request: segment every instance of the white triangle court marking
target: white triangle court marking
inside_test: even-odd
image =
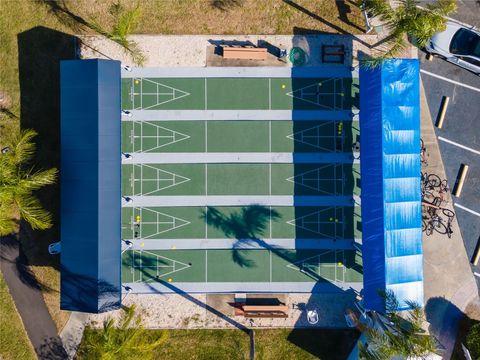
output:
[[[315,169],[307,171],[291,177],[290,177],[285,180],[296,184],[317,191],[321,191],[325,193],[330,194],[330,192],[322,191],[320,187],[320,181],[328,180],[331,181],[336,181],[336,179],[326,178],[320,178],[321,174],[320,171],[325,168],[332,165],[328,164],[330,165],[325,165]],[[312,186],[304,183],[304,180],[310,180],[316,181],[316,186]],[[311,177],[305,177],[305,175],[314,175]]]
[[[141,164],[140,166],[152,169],[156,171],[156,177],[152,179],[146,178],[142,178],[141,181],[150,182],[157,182],[158,185],[161,182],[168,182],[167,185],[162,186],[157,186],[156,189],[146,193],[140,194],[144,196],[176,186],[182,184],[186,182],[191,181],[191,179],[165,170],[159,169],[149,165],[145,164]],[[169,177],[160,178],[160,173],[169,175]],[[137,166],[139,165],[134,165]]]
[[[322,107],[335,110],[335,106],[329,106],[319,103],[319,97],[317,97],[317,101],[313,101],[308,99],[303,98],[303,95],[315,95],[319,96],[324,95],[332,95],[336,97],[337,93],[333,93],[321,92],[321,86],[326,83],[332,81],[340,80],[336,78],[332,78],[326,80],[322,82],[317,82],[299,89],[294,90],[290,92],[286,93],[286,95],[299,100],[316,105]],[[312,92],[304,92],[304,90],[311,90]]]
[[[142,78],[142,87],[144,82],[149,82],[155,84],[157,88],[157,93],[147,93],[149,94],[144,93],[141,95],[169,95],[173,97],[164,101],[159,102],[157,97],[157,102],[150,106],[142,108],[144,110],[171,102],[187,96],[191,95],[190,93],[182,90],[178,89],[172,87],[146,78]],[[172,92],[168,92],[160,91],[160,87],[166,88]]]
[[[317,234],[325,236],[327,238],[333,238],[334,236],[323,233],[320,230],[320,224],[324,223],[331,224],[330,222],[320,221],[320,214],[329,210],[333,208],[330,207],[308,214],[299,217],[285,222],[288,224],[300,229],[306,230]],[[317,218],[309,221],[308,222],[308,218],[317,216],[315,217]],[[311,224],[315,226],[315,228],[312,228]]]
[[[328,138],[334,139],[334,135],[328,135],[322,136],[318,135],[320,128],[327,125],[331,125],[331,122],[325,122],[324,124],[318,125],[313,127],[298,131],[286,136],[288,138],[292,140],[317,148],[327,150],[332,150],[327,148],[319,146],[319,139]],[[306,135],[306,133],[314,129],[317,130],[317,135]],[[317,141],[308,141],[308,139],[313,139]]]
[[[142,145],[142,150],[140,151],[146,152],[161,148],[170,145],[190,138],[191,136],[182,133],[150,122],[136,122],[142,124],[139,126],[144,126],[149,125],[155,128],[156,135],[149,136],[143,135],[142,138],[156,138],[157,140],[157,146],[149,148],[143,148],[143,142]],[[170,139],[170,141],[160,145],[158,145],[159,142],[158,139]],[[166,131],[170,133],[170,135],[158,135],[160,129]],[[142,133],[146,132],[146,128],[142,129]]]
[[[142,236],[143,239],[148,239],[173,230],[183,227],[190,224],[191,222],[171,215],[167,214],[154,210],[146,208],[142,208],[140,212],[150,212],[155,213],[157,218],[155,222],[142,222],[142,224],[151,225],[156,225],[157,232],[153,234],[146,236]],[[159,225],[169,225],[172,226],[164,230],[159,231]],[[167,218],[162,221],[159,219],[159,215]],[[143,214],[140,216],[143,217]]]
[[[139,252],[141,257],[142,253],[146,253],[156,257],[157,259],[157,263],[158,265],[158,260],[159,258],[172,262],[171,266],[166,265],[148,266],[141,266],[141,268],[150,268],[152,267],[157,268],[157,275],[158,273],[158,269],[161,268],[168,268],[168,267],[172,268],[172,270],[166,273],[161,274],[163,275],[158,275],[158,277],[163,277],[183,270],[190,267],[190,265],[184,263],[176,260],[170,259],[170,258],[147,251],[144,250],[142,251],[135,250],[138,254]],[[150,281],[154,281],[154,279],[148,279],[147,282]],[[176,264],[180,264],[179,268],[176,267]]]

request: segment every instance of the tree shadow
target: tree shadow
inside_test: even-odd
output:
[[[295,328],[289,334],[287,340],[319,359],[338,360],[346,360],[351,350],[355,345],[360,335],[359,331],[355,329],[301,329]]]
[[[210,6],[214,8],[225,12],[233,8],[242,6],[244,0],[210,0]]]
[[[78,32],[84,27],[91,28],[90,24],[82,17],[77,15],[70,11],[66,4],[65,0],[40,0],[48,9],[51,14],[57,18],[59,22],[67,26],[73,30]]]
[[[105,280],[79,274],[71,271],[62,265],[61,291],[60,308],[63,310],[67,310],[90,313],[101,313],[119,309],[121,305],[121,288],[118,287]]]
[[[350,36],[363,45],[369,48],[372,48],[372,46],[366,42],[346,31],[340,27],[320,16],[302,6],[291,0],[282,0],[283,2],[301,12],[322,23],[333,29],[341,34]],[[301,28],[294,28],[297,29],[297,33],[294,32],[294,34],[300,34],[301,31],[304,34],[319,34],[321,33],[326,34],[329,32],[322,32],[314,30]],[[362,29],[363,33],[366,29]]]
[[[351,13],[351,9],[349,4],[345,1],[335,0],[335,4],[336,4],[339,15],[339,19],[346,24],[355,28],[360,31],[364,32],[365,30],[354,23],[350,21],[350,20],[347,15]],[[354,4],[354,6],[359,6],[355,4]]]
[[[7,263],[13,264],[16,272],[20,281],[31,288],[47,292],[56,292],[58,291],[40,282],[29,267],[28,260],[21,248],[20,242],[16,239],[14,235],[6,236],[1,238],[1,242],[2,252],[0,252],[0,260]]]
[[[459,308],[444,297],[433,297],[427,300],[425,307],[425,311],[426,319],[429,324],[429,331],[441,346],[443,351],[443,357],[449,359],[454,351],[456,344],[459,327],[462,321],[468,321],[468,317]]]
[[[64,59],[75,59],[77,38],[67,34],[39,26],[18,34],[20,98],[21,106],[20,123],[21,129],[33,129],[39,134],[35,139],[37,146],[34,162],[38,168],[45,169],[54,167],[58,169],[60,165],[60,79],[59,62]],[[59,240],[60,192],[58,180],[57,184],[43,188],[36,193],[44,208],[52,213],[53,227],[45,231],[34,231],[25,223],[20,228],[20,240],[30,265],[52,266],[58,269],[59,265],[58,257],[53,257],[48,254],[48,244]]]

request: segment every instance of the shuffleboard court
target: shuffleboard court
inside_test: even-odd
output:
[[[203,195],[325,195],[333,196],[356,195],[360,193],[360,171],[359,164],[213,164],[136,164],[122,166],[123,176],[123,193],[128,196]]]
[[[122,78],[122,102],[124,109],[149,110],[202,110],[238,110],[245,109],[268,110],[289,110],[293,109],[304,110],[338,110],[358,108],[358,80],[349,78],[266,78]]]
[[[159,239],[210,239],[241,238],[246,236],[242,231],[250,233],[260,239],[267,240],[274,238],[313,239],[353,239],[361,237],[361,220],[360,207],[262,207],[261,211],[266,214],[260,223],[262,227],[248,228],[249,216],[260,217],[255,212],[256,208],[248,207],[193,207],[186,207],[123,208],[122,219],[122,239],[147,239],[146,247],[148,248],[148,240]],[[219,219],[221,227],[217,226]]]
[[[350,152],[354,143],[359,141],[359,125],[357,121],[305,121],[299,122],[285,121],[214,121],[196,120],[198,121],[123,121],[123,132],[122,151],[129,153],[208,152],[223,152],[227,153],[242,152],[296,152],[300,153],[311,152]]]
[[[351,250],[255,250],[230,249],[232,250],[134,250],[126,251],[123,255],[122,280],[127,283],[165,281],[172,282],[192,282],[197,283],[204,282],[304,282],[362,282],[362,258],[359,252]]]
[[[266,68],[136,69],[122,74],[122,107],[125,111],[122,116],[122,226],[123,252],[122,281],[138,292],[170,291],[163,285],[169,283],[181,290],[197,292],[263,291],[327,291],[333,288],[358,288],[362,280],[362,259],[357,244],[361,240],[360,177],[358,103],[358,80],[349,68],[324,67],[298,70]]]

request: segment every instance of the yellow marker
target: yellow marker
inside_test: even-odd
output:
[[[175,250],[177,248],[175,247],[177,246],[173,245],[172,244],[171,249]]]
[[[285,89],[286,87],[286,85],[284,84],[282,84],[282,89]]]
[[[343,265],[342,262],[338,262],[338,266],[342,266]]]
[[[139,245],[142,247],[144,247],[144,243],[143,242]]]
[[[141,219],[140,216],[136,216],[136,222],[139,223],[140,223]]]
[[[140,81],[139,80],[135,80],[135,84],[139,84]]]
[[[170,278],[169,277],[168,282],[172,282],[172,278]]]

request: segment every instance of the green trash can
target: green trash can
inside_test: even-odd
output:
[[[294,66],[300,66],[306,63],[306,55],[303,49],[302,49],[298,47],[293,47],[290,52],[289,58],[291,62]]]

